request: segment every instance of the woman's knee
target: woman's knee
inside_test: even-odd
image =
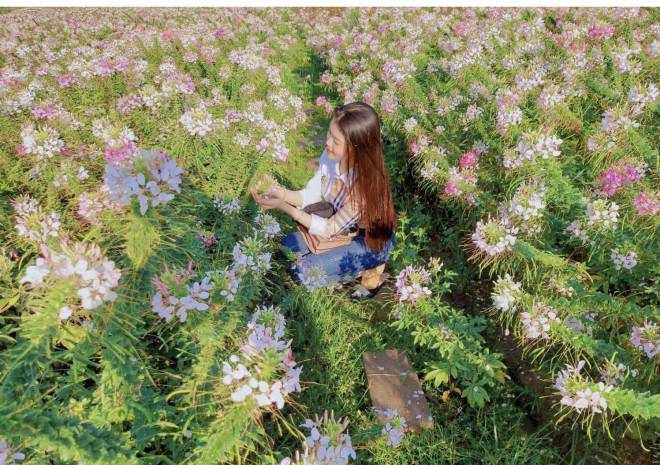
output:
[[[299,240],[299,233],[297,232],[288,234],[281,239],[281,245],[290,249],[294,252],[300,252],[301,250]]]

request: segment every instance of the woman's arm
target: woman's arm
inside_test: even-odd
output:
[[[320,163],[315,173],[304,188],[300,190],[289,190],[277,184],[272,185],[265,193],[268,197],[284,200],[286,203],[295,207],[304,207],[308,205],[322,200],[322,192],[321,194],[322,185],[321,181],[323,172],[322,165],[324,161],[325,150],[321,157]]]
[[[288,204],[295,207],[303,207],[303,199],[300,191],[296,191],[287,189],[281,186],[277,186],[273,195],[275,197],[284,200]]]
[[[304,211],[288,203],[280,198],[268,197],[260,195],[254,190],[251,190],[251,194],[258,205],[267,210],[270,209],[278,209],[289,215],[296,221],[309,228],[312,222],[312,216]]]
[[[279,207],[279,209],[293,218],[293,219],[307,228],[309,228],[311,224],[312,220],[312,216],[306,212],[287,203],[285,203]]]

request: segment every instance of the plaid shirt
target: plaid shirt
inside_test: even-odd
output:
[[[352,170],[343,174],[339,174],[339,162],[328,157],[325,149],[321,156],[318,169],[312,178],[300,192],[303,202],[302,207],[324,200],[332,203],[336,213],[329,218],[324,218],[311,213],[311,223],[309,229],[310,234],[318,235],[322,237],[329,238],[340,235],[355,235],[349,234],[350,228],[357,224],[360,218],[360,211],[354,195],[349,194],[348,189],[352,180]]]

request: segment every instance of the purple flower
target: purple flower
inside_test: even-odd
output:
[[[653,194],[649,195],[644,192],[640,192],[632,201],[636,208],[639,215],[654,215],[660,212],[660,201],[657,194]]]
[[[429,272],[423,267],[417,267],[410,265],[401,271],[397,277],[396,283],[397,295],[400,302],[408,302],[415,304],[421,297],[431,295],[432,292],[426,285],[430,283],[431,277]]]
[[[648,358],[652,358],[659,354],[660,354],[660,327],[654,323],[649,323],[645,318],[643,326],[634,326],[632,332],[630,340],[633,345],[644,351]]]
[[[450,181],[447,181],[444,188],[444,193],[449,196],[456,197],[460,196],[461,193],[460,186],[454,182]]]
[[[593,25],[589,31],[589,38],[593,40],[597,40],[610,38],[614,34],[615,30],[614,25],[608,25],[597,27],[599,26]]]
[[[478,155],[477,150],[473,149],[464,153],[461,157],[459,161],[460,166],[464,168],[472,167],[477,164],[478,160]]]
[[[66,75],[59,76],[58,79],[58,83],[61,89],[62,88],[66,88],[70,86],[77,81],[76,77],[74,75],[68,74],[64,74]]]

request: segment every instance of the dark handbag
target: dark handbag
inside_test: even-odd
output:
[[[306,206],[302,210],[309,214],[314,214],[321,217],[326,218],[330,218],[336,212],[332,203],[327,201],[321,201]]]
[[[303,239],[311,252],[315,254],[319,254],[331,249],[347,245],[351,243],[352,237],[348,235],[342,235],[329,239],[324,238],[309,233],[308,228],[299,223],[297,225]],[[335,212],[333,204],[326,201],[321,201],[306,206],[302,210],[309,214],[313,214],[325,218],[330,218]]]

